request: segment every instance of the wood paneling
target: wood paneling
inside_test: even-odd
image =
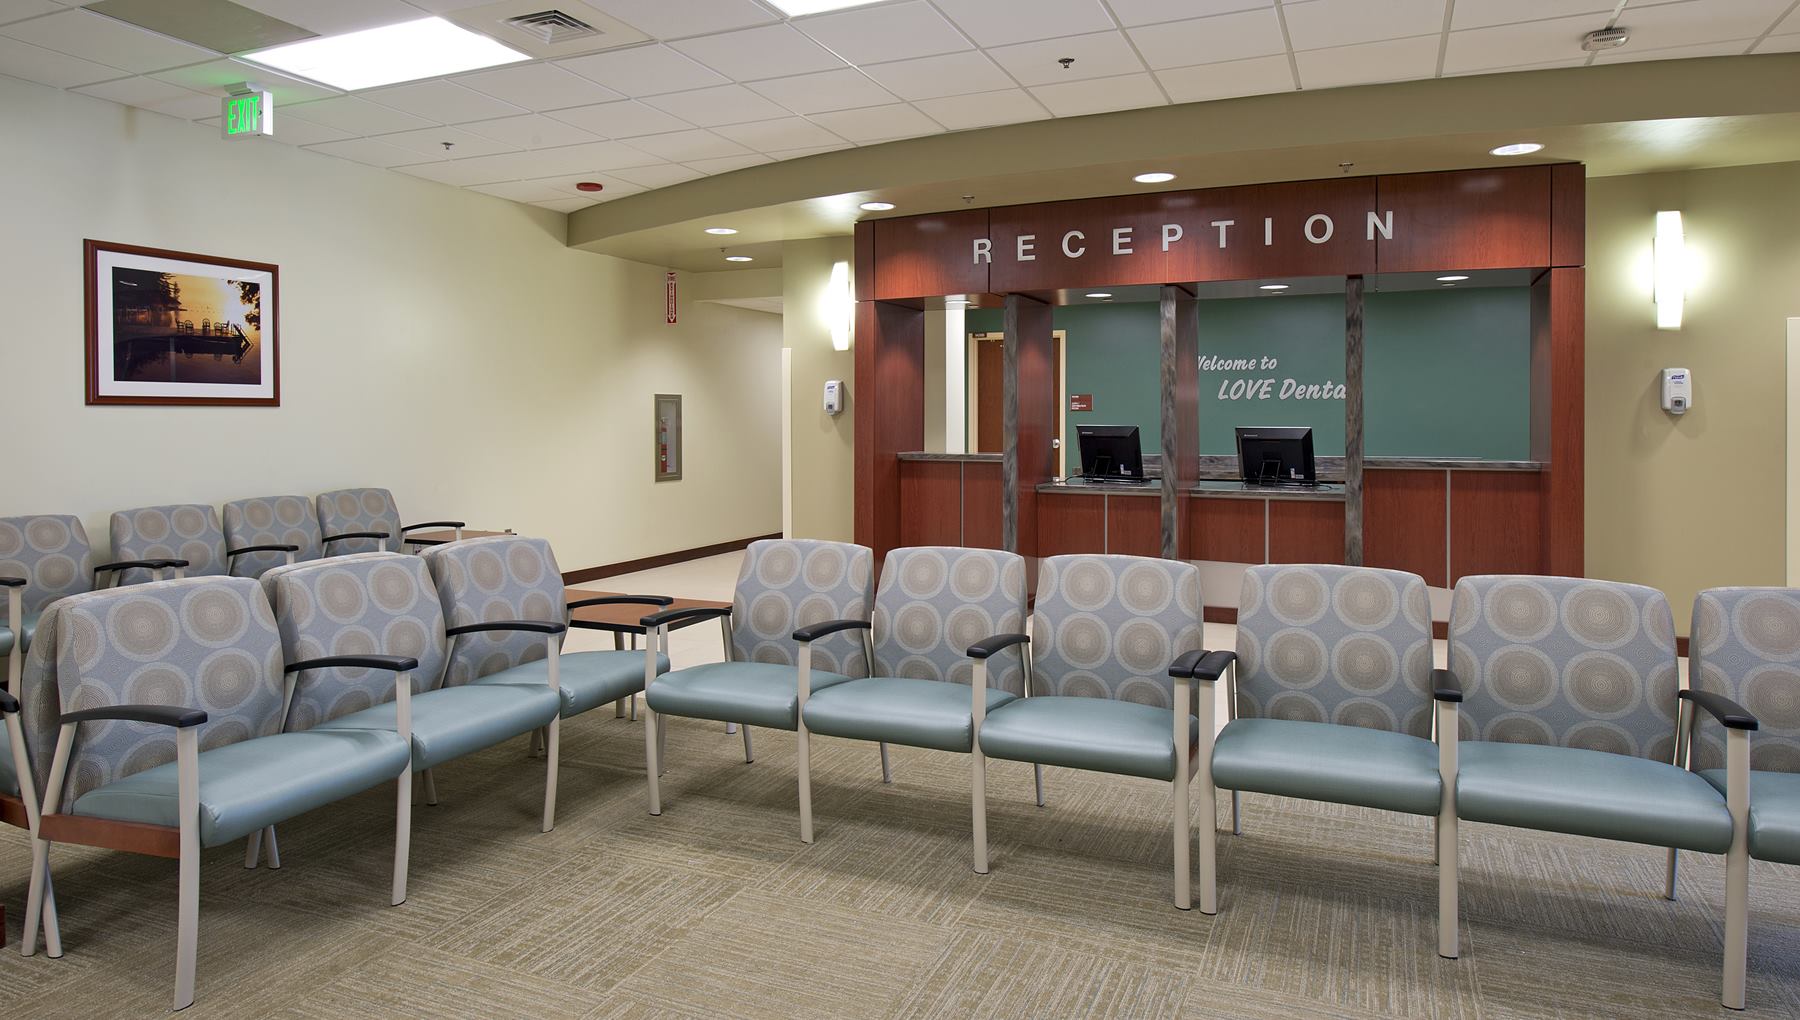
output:
[[[1058,492],[1044,495],[1036,501],[1036,515],[1037,557],[1075,553],[1102,553],[1106,551],[1105,496],[1096,494]]]
[[[1016,529],[1008,548],[1028,557],[1037,555],[1037,486],[1053,477],[1056,466],[1056,451],[1052,448],[1057,412],[1057,395],[1054,388],[1055,363],[1051,306],[1024,295],[1008,294],[1005,311],[1006,404],[1008,427],[1004,457],[1003,485],[1013,485],[1013,518]]]
[[[1555,268],[1548,273],[1550,334],[1549,451],[1542,532],[1545,545],[1544,569],[1553,574],[1584,577],[1585,340],[1585,271],[1580,268]]]
[[[900,466],[900,511],[899,544],[905,546],[932,545],[956,546],[962,544],[962,464],[954,462],[934,461],[901,461]]]
[[[974,240],[989,235],[989,209],[974,209],[873,221],[873,279],[871,299],[911,298],[988,292],[989,266],[975,263],[972,256]]]
[[[1550,265],[1558,267],[1582,266],[1585,262],[1585,166],[1577,163],[1555,164],[1551,168],[1551,258]]]
[[[1446,547],[1446,473],[1441,470],[1382,470],[1368,470],[1364,476],[1364,564],[1371,566],[1408,571],[1422,576],[1430,586],[1447,587]]]
[[[1494,573],[1544,573],[1541,479],[1540,473],[1467,471],[1453,473],[1450,483],[1450,585],[1464,575]]]
[[[924,310],[881,301],[857,302],[855,361],[857,384],[850,397],[855,418],[854,534],[857,541],[874,549],[879,558],[900,542],[900,517],[892,510],[900,505],[899,452],[919,450],[923,444]]]
[[[19,798],[0,795],[0,823],[21,828],[28,828],[28,817],[23,803]]]
[[[854,297],[859,301],[875,299],[875,275],[876,263],[874,240],[875,221],[863,220],[855,225],[853,236],[853,279]]]
[[[970,547],[1003,549],[1001,464],[994,462],[970,462],[963,465],[963,545]]]
[[[975,341],[977,366],[976,375],[976,401],[977,411],[976,444],[972,452],[1001,453],[1004,446],[1004,357],[1003,340],[984,339]]]
[[[1550,266],[1550,168],[1545,165],[1450,172],[1379,176],[1378,180],[1379,209],[1394,211],[1394,238],[1378,243],[1378,263],[1381,273],[1461,269],[1532,268]]]
[[[1265,555],[1265,500],[1255,499],[1190,497],[1187,501],[1187,515],[1183,534],[1182,559],[1256,564],[1264,563]]]
[[[1270,499],[1269,504],[1269,560],[1273,563],[1343,563],[1345,504],[1335,501]]]
[[[1162,500],[1147,496],[1108,496],[1106,510],[1106,549],[1107,553],[1155,557],[1162,556]]]

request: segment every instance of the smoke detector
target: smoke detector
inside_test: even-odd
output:
[[[1584,51],[1597,52],[1613,49],[1623,45],[1630,39],[1630,33],[1626,28],[1611,27],[1587,33],[1582,39],[1581,47]]]

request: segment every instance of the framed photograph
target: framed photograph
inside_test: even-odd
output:
[[[86,314],[86,404],[279,406],[278,269],[276,265],[91,240],[84,242]]]
[[[654,398],[655,421],[654,426],[656,462],[655,481],[680,480],[682,476],[682,396],[669,394],[657,394]]]

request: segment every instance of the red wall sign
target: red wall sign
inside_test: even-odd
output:
[[[1088,412],[1093,410],[1093,401],[1092,394],[1069,394],[1069,412]]]
[[[676,324],[678,319],[677,310],[677,285],[675,272],[666,272],[666,322],[671,325]]]

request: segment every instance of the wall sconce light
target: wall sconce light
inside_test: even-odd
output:
[[[1654,272],[1654,296],[1657,329],[1678,330],[1682,324],[1687,262],[1681,212],[1677,211],[1659,211],[1656,215],[1656,227],[1653,250]]]
[[[840,261],[833,265],[827,286],[821,302],[821,312],[830,331],[833,349],[837,351],[846,351],[850,349],[851,330],[854,307],[852,298],[848,263]]]

